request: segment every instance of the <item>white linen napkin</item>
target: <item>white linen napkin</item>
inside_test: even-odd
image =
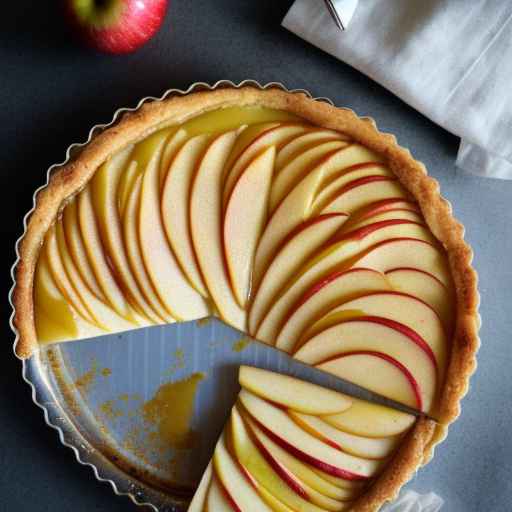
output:
[[[351,65],[384,86],[430,119],[461,138],[457,166],[467,172],[488,177],[512,179],[512,2],[499,0],[361,0],[347,30],[340,32],[321,0],[296,0],[283,21],[283,26],[318,47]]]

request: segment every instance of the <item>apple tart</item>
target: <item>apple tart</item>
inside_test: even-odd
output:
[[[228,324],[308,364],[428,415],[438,423],[420,420],[409,426],[408,441],[399,450],[408,473],[431,457],[432,448],[459,413],[459,403],[467,389],[478,346],[477,279],[471,266],[472,252],[463,239],[463,227],[452,217],[450,205],[440,196],[438,184],[393,136],[379,132],[373,121],[299,93],[244,87],[193,93],[145,104],[91,140],[69,163],[53,174],[48,185],[39,193],[21,245],[14,292],[15,324],[20,334],[16,349],[19,357],[29,357],[39,345],[79,339],[151,325],[192,320],[215,315]],[[386,477],[386,468],[374,488],[375,504],[396,494],[403,480]],[[248,408],[235,406],[231,424],[247,433],[252,429]],[[318,417],[303,419],[299,410],[293,421],[314,430]],[[218,450],[233,453],[227,440]],[[282,503],[271,510],[289,510]]]

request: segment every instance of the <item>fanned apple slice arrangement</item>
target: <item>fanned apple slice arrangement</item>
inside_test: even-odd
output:
[[[379,156],[340,133],[289,120],[239,125],[233,129],[216,132],[192,130],[185,125],[162,130],[112,156],[98,169],[90,183],[68,203],[53,227],[48,232],[37,268],[35,288],[36,322],[40,342],[56,341],[68,337],[77,338],[149,325],[196,319],[213,314],[262,341],[292,354],[295,358],[424,412],[432,412],[445,373],[452,329],[452,283],[444,251],[428,229],[418,207]]]
[[[188,512],[221,511],[331,511],[362,510],[371,500],[371,483],[382,474],[383,467],[388,465],[393,478],[401,479],[400,470],[393,457],[399,446],[413,454],[417,451],[415,438],[407,437],[407,433],[415,423],[421,423],[421,429],[432,430],[432,420],[418,419],[412,415],[367,402],[291,377],[243,365],[239,372],[239,382],[242,388],[227,424],[216,446],[211,462],[205,472],[189,508]]]
[[[451,355],[451,342],[455,326],[454,286],[446,252],[427,225],[419,206],[380,155],[338,131],[317,127],[282,111],[251,107],[231,107],[202,114],[184,123],[160,129],[110,156],[75,195],[68,198],[44,239],[35,270],[33,292],[35,325],[39,344],[77,339],[146,326],[198,319],[212,315],[303,362],[436,418]],[[431,425],[425,420],[338,394],[290,378],[243,367],[239,378],[243,389],[190,510],[313,510],[349,510],[385,464],[392,463],[395,449],[418,441],[418,424]]]

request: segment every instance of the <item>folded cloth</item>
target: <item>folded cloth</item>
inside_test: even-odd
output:
[[[361,0],[346,31],[339,31],[323,2],[319,0],[296,0],[283,21],[283,26],[318,47],[356,68],[384,86],[430,119],[462,139],[456,165],[469,173],[495,178],[512,179],[512,2],[493,0],[460,1],[448,0]]]

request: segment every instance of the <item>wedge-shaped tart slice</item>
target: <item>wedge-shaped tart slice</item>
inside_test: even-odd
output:
[[[292,377],[248,366],[241,366],[239,373],[239,381],[242,388],[227,424],[217,444],[210,464],[205,472],[188,511],[209,511],[214,504],[217,510],[248,511],[340,511],[375,510],[376,495],[381,503],[393,497],[401,485],[410,477],[421,462],[423,447],[428,444],[434,428],[433,422],[369,403]]]

